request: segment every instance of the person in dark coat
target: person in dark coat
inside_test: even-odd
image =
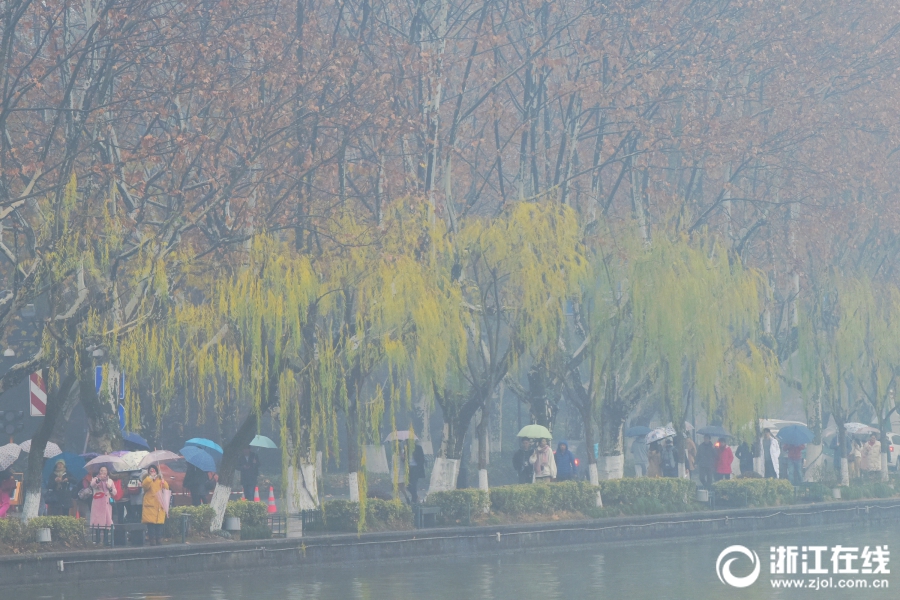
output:
[[[664,477],[677,477],[678,473],[674,449],[674,444],[672,439],[666,439],[661,450],[661,457],[662,473]]]
[[[708,490],[712,485],[714,475],[718,458],[718,454],[712,443],[710,435],[704,435],[704,441],[699,445],[697,456],[697,464],[701,486]]]
[[[572,452],[568,448],[567,441],[564,440],[559,442],[557,450],[554,454],[557,468],[557,481],[565,481],[575,479],[576,473],[576,469],[575,458]]]
[[[206,472],[203,471],[191,464],[188,464],[186,473],[183,482],[183,487],[190,492],[192,506],[200,506],[207,493],[209,480]]]
[[[48,514],[52,516],[65,516],[69,515],[69,511],[72,507],[72,501],[75,496],[76,482],[72,477],[68,471],[64,460],[57,460],[54,471],[50,475],[47,486],[47,496]]]
[[[244,499],[252,501],[254,498],[254,490],[257,485],[259,476],[260,465],[258,457],[249,446],[245,447],[238,466],[241,476],[241,484],[243,489]]]
[[[753,472],[754,468],[753,463],[753,455],[750,446],[745,440],[739,446],[735,454],[739,461],[739,467],[742,476],[746,476]]]
[[[409,463],[409,482],[407,488],[410,494],[411,503],[415,504],[418,503],[417,490],[418,481],[425,477],[425,455],[422,446],[416,441]]]
[[[520,438],[520,449],[515,452],[512,459],[513,467],[517,474],[517,482],[520,484],[532,483],[534,471],[532,466],[529,460],[533,453],[531,446],[531,440],[527,438]]]

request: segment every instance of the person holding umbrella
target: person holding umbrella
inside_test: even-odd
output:
[[[8,471],[0,471],[0,518],[5,518],[11,505],[11,497],[16,488],[16,482],[12,474]]]
[[[160,545],[165,521],[167,514],[167,508],[164,504],[163,490],[169,490],[169,485],[160,475],[158,467],[150,464],[147,468],[147,474],[142,483],[143,493],[143,505],[141,522],[148,525],[148,538],[150,545]]]
[[[531,447],[531,440],[526,437],[520,437],[520,448],[514,454],[512,460],[513,467],[517,474],[517,482],[520,484],[529,484],[533,482],[534,475],[534,471],[530,461],[533,451]]]
[[[112,517],[112,506],[110,502],[111,497],[115,494],[115,487],[112,480],[109,476],[107,467],[101,466],[97,475],[91,480],[90,487],[92,494],[92,499],[90,515],[90,526],[107,528],[112,526],[113,522]]]
[[[259,458],[250,446],[246,446],[243,450],[242,456],[240,457],[238,466],[240,473],[240,477],[244,498],[249,501],[254,500],[254,490],[257,485],[259,476],[260,466]]]
[[[425,477],[425,455],[422,446],[415,440],[412,454],[409,461],[409,483],[407,487],[410,494],[411,501],[414,505],[418,503],[417,487],[419,480]]]
[[[555,479],[557,475],[557,467],[552,449],[549,444],[550,440],[546,438],[540,438],[538,447],[528,461],[533,465],[535,482],[546,483]]]

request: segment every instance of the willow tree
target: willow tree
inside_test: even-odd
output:
[[[635,266],[633,284],[635,320],[647,353],[656,364],[657,393],[662,411],[674,423],[679,474],[684,474],[684,424],[691,402],[709,415],[718,414],[732,430],[738,432],[755,421],[760,408],[779,395],[777,359],[770,349],[758,342],[766,283],[761,273],[744,267],[711,237],[694,239],[680,236],[670,240],[660,235]]]
[[[539,362],[557,342],[564,323],[566,301],[576,290],[586,271],[586,262],[582,251],[576,214],[568,207],[549,204],[519,203],[495,219],[464,219],[451,239],[450,281],[441,288],[444,293],[460,299],[445,319],[466,332],[468,352],[450,358],[447,386],[433,385],[436,400],[443,412],[444,426],[441,448],[432,477],[432,489],[455,488],[466,431],[477,411],[481,416],[476,426],[479,443],[479,487],[487,488],[487,426],[492,408],[490,400],[499,384],[527,351]]]
[[[460,322],[445,318],[457,309],[459,297],[438,265],[439,246],[446,245],[440,226],[429,222],[425,205],[414,202],[386,205],[381,223],[375,228],[351,214],[344,215],[333,239],[328,262],[322,261],[323,291],[332,308],[323,312],[320,358],[333,362],[332,371],[336,378],[334,404],[344,413],[347,432],[348,473],[351,499],[365,501],[365,479],[360,477],[366,441],[380,440],[380,427],[387,407],[396,416],[403,396],[409,409],[411,381],[402,382],[405,375],[444,386],[448,365],[456,358],[465,356],[465,335]],[[370,381],[376,372],[387,374],[381,382]]]
[[[859,375],[865,371],[866,340],[869,317],[868,309],[872,306],[870,290],[857,279],[845,276],[835,269],[812,276],[812,292],[800,316],[799,341],[804,398],[806,402],[819,401],[831,413],[836,425],[841,458],[841,476],[843,485],[849,485],[848,456],[848,442],[845,426],[863,406]],[[877,393],[882,383],[870,391]],[[877,351],[873,344],[872,351]]]
[[[587,240],[591,276],[586,279],[574,304],[565,342],[568,352],[560,365],[566,398],[578,411],[583,421],[586,448],[592,449],[597,438],[599,450],[598,455],[588,451],[588,469],[590,480],[622,478],[624,468],[623,425],[640,400],[650,392],[655,375],[655,364],[646,344],[642,343],[640,330],[636,327],[634,309],[634,268],[646,251],[637,236],[614,240],[607,230],[594,227]],[[599,427],[599,437],[595,437],[595,427]]]
[[[864,328],[863,351],[855,377],[866,400],[873,410],[881,435],[881,481],[889,481],[888,463],[889,441],[887,434],[890,424],[890,416],[897,408],[894,391],[900,369],[900,290],[890,284],[878,286],[868,278],[860,279],[857,290],[860,300],[860,310]]]
[[[282,441],[289,439],[296,429],[295,407],[298,388],[297,375],[312,367],[303,363],[305,346],[309,343],[306,326],[317,300],[319,280],[306,257],[296,255],[286,246],[269,237],[260,236],[253,239],[245,264],[229,275],[197,279],[193,296],[178,303],[166,319],[144,325],[121,345],[119,360],[127,372],[144,381],[145,400],[156,419],[168,412],[173,394],[179,389],[195,402],[197,415],[205,414],[208,407],[220,415],[235,410],[241,421],[225,444],[218,481],[211,503],[217,514],[212,527],[220,528],[241,451],[257,433],[261,417],[276,406],[280,409]],[[126,390],[127,415],[130,423],[139,424],[144,405],[137,385]],[[328,406],[317,406],[319,413],[328,414]],[[322,403],[327,395],[314,395]],[[282,449],[286,455],[289,448],[283,442]]]

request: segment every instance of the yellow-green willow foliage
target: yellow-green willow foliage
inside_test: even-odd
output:
[[[288,364],[299,364],[304,342],[302,333],[310,306],[319,291],[319,280],[307,258],[295,255],[286,246],[267,236],[259,236],[253,240],[246,264],[234,273],[213,279],[206,290],[195,290],[195,298],[178,302],[165,317],[137,328],[121,345],[119,361],[123,369],[140,380],[157,422],[169,410],[172,397],[180,390],[187,396],[185,419],[190,419],[192,403],[196,408],[196,418],[201,421],[210,406],[220,415],[240,404],[259,414],[274,404],[279,381],[285,388],[277,398],[286,412],[296,397],[291,395],[291,379],[283,373]],[[130,386],[126,391],[126,410],[131,427],[139,428],[142,407],[139,386]]]
[[[777,360],[770,350],[757,342],[762,301],[766,286],[763,276],[756,270],[743,268],[737,259],[730,260],[724,248],[711,238],[694,241],[682,236],[671,241],[660,235],[636,264],[633,283],[636,323],[650,359],[657,363],[659,391],[664,408],[677,427],[684,421],[687,394],[693,394],[700,407],[705,407],[709,414],[721,414],[733,429],[738,430],[753,422],[764,405],[779,396]]]

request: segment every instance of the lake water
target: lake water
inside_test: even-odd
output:
[[[687,599],[694,600],[753,599],[892,599],[900,597],[900,552],[888,562],[889,575],[818,575],[821,580],[831,579],[832,590],[774,589],[770,580],[788,578],[807,581],[815,575],[770,575],[770,546],[828,546],[822,566],[832,572],[831,549],[835,546],[858,547],[860,555],[864,547],[888,546],[888,552],[900,551],[900,523],[887,527],[846,528],[823,530],[793,530],[768,533],[672,540],[631,545],[601,545],[568,549],[536,547],[527,552],[382,562],[344,566],[309,567],[224,575],[217,573],[198,573],[196,578],[139,582],[131,584],[113,583],[102,585],[103,593],[95,585],[57,590],[32,590],[15,593],[15,598],[48,598],[56,600],[137,599],[238,600],[462,600],[474,599],[545,600],[621,599],[634,600]],[[738,543],[757,553],[762,569],[756,582],[743,589],[726,586],[716,575],[716,560],[726,547]],[[751,559],[739,556],[731,571],[740,578],[751,572]],[[849,579],[857,589],[836,589],[843,579]],[[875,579],[887,581],[888,589],[871,589]],[[862,559],[850,561],[851,567],[864,568]],[[863,580],[870,588],[859,589]]]

